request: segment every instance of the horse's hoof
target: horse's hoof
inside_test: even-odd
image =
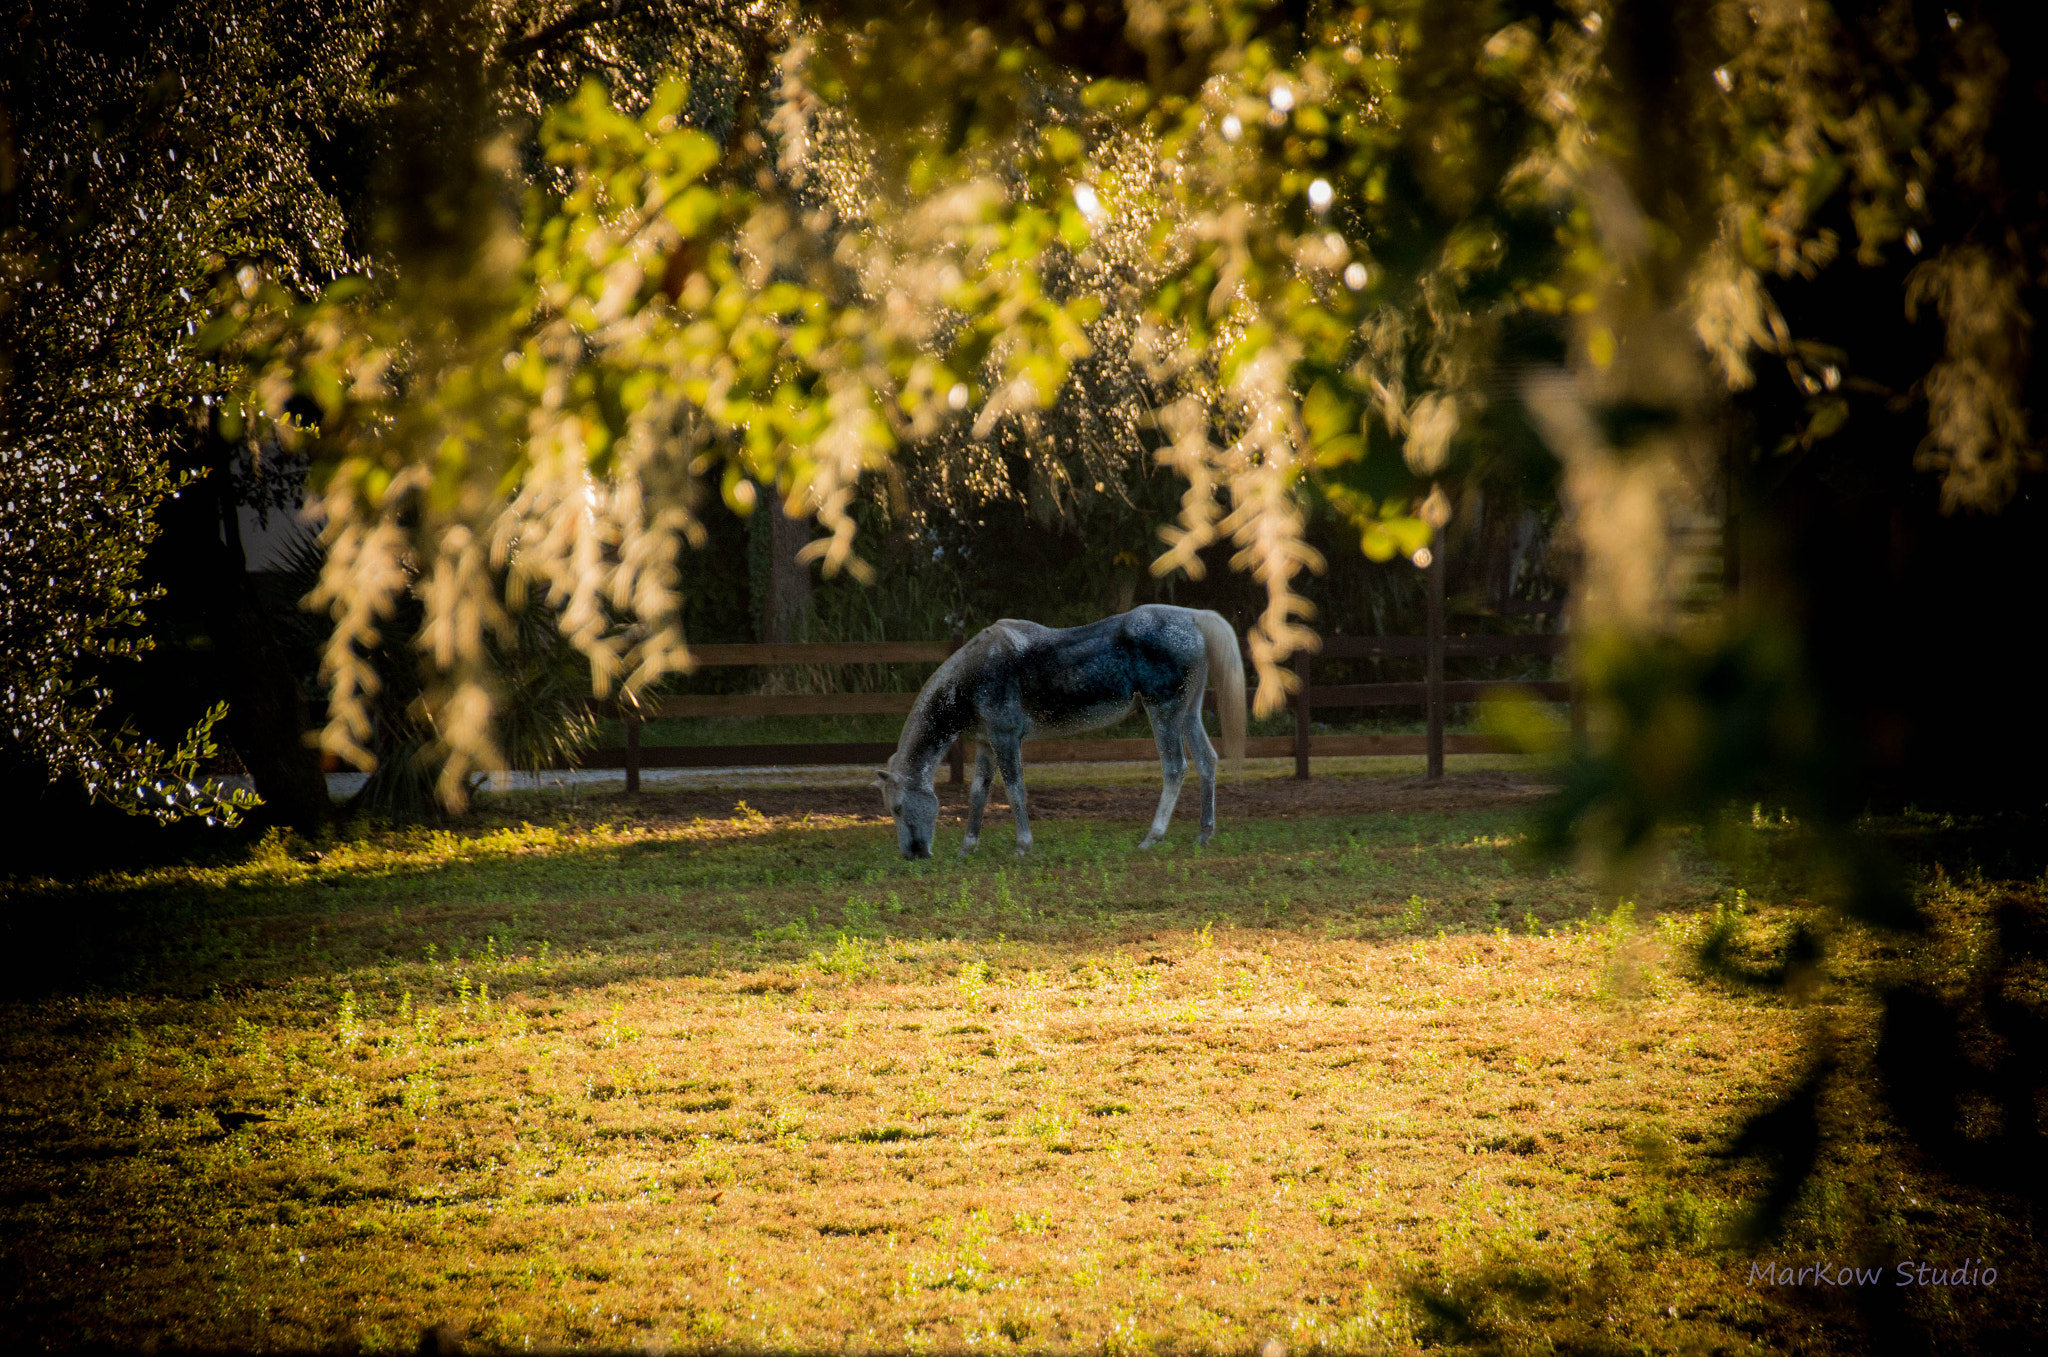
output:
[[[1137,847],[1141,850],[1149,849],[1162,841],[1163,836],[1147,835]]]
[[[1198,846],[1205,846],[1210,842],[1213,837],[1213,831],[1203,831],[1198,836]]]
[[[1030,849],[1030,843],[1023,843],[1016,846],[1014,856],[1021,858],[1027,856]]]
[[[967,856],[974,852],[978,846],[978,839],[974,838],[969,838],[964,840],[959,851],[960,856]]]

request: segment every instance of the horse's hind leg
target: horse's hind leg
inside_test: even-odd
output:
[[[969,819],[961,850],[963,855],[972,851],[977,847],[985,809],[994,774],[995,763],[990,746],[985,740],[977,743],[975,772],[970,787]]]
[[[1216,823],[1216,794],[1218,758],[1201,719],[1201,713],[1198,705],[1185,719],[1185,743],[1193,757],[1201,783],[1202,795],[1199,843],[1206,845],[1214,835]]]
[[[1139,846],[1147,849],[1164,838],[1185,777],[1186,761],[1180,708],[1148,710],[1161,760],[1163,786],[1160,802],[1151,827]]]
[[[1218,764],[1216,752],[1207,735],[1203,720],[1203,701],[1208,671],[1206,654],[1192,662],[1186,698],[1180,709],[1177,734],[1195,763],[1202,787],[1201,815],[1198,842],[1205,846],[1213,837],[1216,819],[1216,787]]]

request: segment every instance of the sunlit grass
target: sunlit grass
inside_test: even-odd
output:
[[[274,837],[241,862],[39,887],[16,903],[51,916],[46,994],[6,1005],[7,1133],[0,1216],[19,1289],[3,1332],[124,1343],[408,1346],[432,1323],[484,1345],[1247,1350],[1272,1335],[1294,1348],[1376,1349],[1440,1343],[1736,1348],[1801,1332],[1803,1298],[1747,1285],[1748,1253],[1719,1248],[1754,1181],[1712,1158],[1736,1120],[1797,1075],[1812,1013],[1696,975],[1691,943],[1736,904],[1735,886],[1681,837],[1622,900],[1560,867],[1524,859],[1509,811],[1236,822],[1211,848],[1132,852],[1133,825],[1054,821],[1033,857],[902,864],[886,826],[850,818],[773,821],[752,811],[652,829],[618,816],[448,831],[392,829],[318,847]],[[1777,1256],[1839,1247],[1863,1174],[1820,1183]],[[1769,954],[1784,915],[1747,894],[1735,925],[1754,954]]]

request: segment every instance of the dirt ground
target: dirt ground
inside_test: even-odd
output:
[[[1235,783],[1225,780],[1218,788],[1218,819],[1223,825],[1233,818],[1288,818],[1293,816],[1460,811],[1526,804],[1555,789],[1552,784],[1509,772],[1450,773],[1438,782],[1365,776],[1319,775],[1304,782],[1286,778],[1258,778]],[[1158,783],[1120,785],[1034,785],[1029,794],[1034,819],[1127,819],[1137,824],[1148,820],[1158,805]],[[871,786],[749,787],[742,796],[749,808],[771,817],[846,816],[878,821],[885,819],[878,793]],[[633,819],[651,825],[730,816],[739,797],[732,789],[660,789],[643,792]],[[943,823],[960,824],[966,819],[967,787],[949,785],[941,778],[938,784]],[[1199,816],[1199,785],[1189,779],[1176,810],[1176,823]],[[985,826],[1009,819],[1009,809],[1000,785],[991,794]]]

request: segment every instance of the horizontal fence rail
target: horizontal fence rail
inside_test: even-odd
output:
[[[885,762],[897,749],[893,742],[835,742],[831,743],[698,746],[640,746],[637,751],[639,768],[717,768],[751,766],[823,766]],[[1063,739],[1024,742],[1024,756],[1030,763],[1155,761],[1159,751],[1151,738]],[[1411,756],[1428,752],[1426,734],[1376,734],[1372,735],[1316,735],[1311,738],[1312,757]],[[1448,754],[1514,752],[1508,744],[1489,735],[1448,733],[1443,737]],[[1248,737],[1246,753],[1251,758],[1287,758],[1297,753],[1297,740],[1292,736]],[[577,767],[595,769],[628,768],[629,746],[594,748],[578,761]]]
[[[1427,705],[1429,684],[1419,681],[1318,686],[1309,690],[1310,703],[1315,709],[1401,705]],[[1566,681],[1534,680],[1482,680],[1478,681],[1446,681],[1441,686],[1444,701],[1452,703],[1472,703],[1516,691],[1528,693],[1542,700],[1562,702],[1570,701],[1572,685]]]
[[[918,695],[905,692],[878,693],[672,696],[641,702],[636,719],[734,717],[865,715],[908,715]],[[1309,698],[1315,709],[1427,704],[1427,683],[1405,682],[1316,686]],[[1482,680],[1445,682],[1444,700],[1454,703],[1476,702],[1512,690],[1528,691],[1545,700],[1569,701],[1570,683],[1557,681]],[[1205,693],[1205,708],[1215,710],[1214,692]],[[602,704],[607,715],[622,714],[614,704]]]
[[[626,744],[588,750],[576,759],[576,768],[625,770],[627,792],[638,794],[641,768],[705,768],[747,766],[814,766],[885,761],[895,750],[895,743],[865,742],[692,746],[643,746],[640,737],[645,720],[665,718],[866,715],[908,715],[914,705],[917,693],[873,693],[680,695],[656,698],[634,705],[606,702],[592,704],[602,713],[624,719]],[[937,664],[958,650],[962,637],[945,642],[809,642],[699,645],[689,650],[693,667],[797,667],[860,664]],[[948,756],[950,781],[964,781],[964,742],[956,741]]]
[[[714,644],[690,647],[690,658],[696,666],[783,666],[876,663],[942,663],[958,646],[948,642],[851,643],[796,643]]]
[[[744,717],[892,714],[906,715],[912,710],[917,693],[887,692],[873,693],[760,695],[720,695],[667,697],[640,704],[639,719],[702,717]]]
[[[1445,753],[1510,752],[1504,742],[1488,735],[1444,733],[1443,707],[1517,692],[1570,705],[1575,732],[1581,712],[1569,681],[1443,680],[1443,658],[1563,655],[1569,639],[1561,634],[1450,636],[1441,633],[1441,610],[1432,607],[1433,636],[1325,636],[1315,655],[1297,654],[1294,667],[1301,685],[1291,700],[1297,723],[1293,736],[1249,738],[1246,753],[1252,758],[1295,757],[1297,777],[1308,777],[1311,758],[1426,754],[1434,777]],[[625,723],[625,745],[589,749],[575,759],[575,768],[625,770],[628,792],[638,793],[641,769],[835,765],[884,762],[896,750],[894,742],[837,742],[676,746],[643,746],[640,735],[646,720],[670,718],[874,715],[908,715],[918,695],[909,691],[860,693],[679,695],[651,698],[635,705],[601,701],[592,707]],[[695,667],[789,667],[861,664],[935,664],[944,661],[962,642],[958,636],[947,642],[715,644],[691,648]],[[1317,710],[1417,705],[1429,710],[1429,733],[1422,735],[1314,735],[1310,715]],[[1033,762],[1149,761],[1158,755],[1151,738],[1027,740],[1024,755]],[[1429,661],[1431,681],[1315,685],[1311,680],[1313,660],[1420,659]],[[964,781],[964,738],[949,753],[951,781]],[[1538,604],[1508,610],[1530,614],[1555,611],[1555,605]],[[1204,704],[1215,707],[1213,689]]]
[[[810,744],[746,744],[689,746],[631,745],[592,749],[578,759],[577,768],[627,769],[628,791],[637,789],[636,768],[712,768],[772,766],[807,766],[882,763],[897,750],[894,742],[834,742]]]
[[[1553,656],[1566,653],[1568,639],[1565,635],[1547,633],[1524,635],[1443,636],[1442,653],[1449,658],[1468,657]],[[1431,637],[1370,637],[1333,635],[1324,637],[1314,656],[1323,659],[1428,658]]]

